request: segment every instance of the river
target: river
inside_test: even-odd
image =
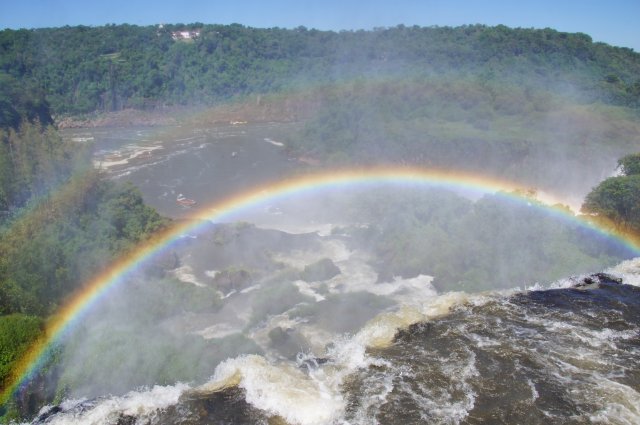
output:
[[[455,221],[468,212],[474,218],[480,210],[473,201],[433,192],[437,199],[427,210],[408,204],[389,210],[383,201],[398,202],[394,194],[375,188],[374,203],[358,211],[348,201],[361,199],[362,193],[328,193],[314,199],[300,195],[262,205],[239,218],[247,222],[210,223],[186,234],[149,268],[114,290],[75,327],[64,343],[57,388],[65,389],[58,403],[43,407],[33,422],[40,424],[631,424],[640,422],[640,259],[585,236],[584,229],[571,227],[573,242],[588,245],[576,264],[584,273],[606,269],[606,275],[573,274],[550,282],[536,282],[537,268],[556,268],[559,256],[548,258],[544,264],[518,253],[517,245],[501,261],[523,264],[530,280],[498,285],[499,272],[475,280],[487,283],[475,289],[460,282],[447,282],[442,276],[470,279],[482,272],[471,266],[477,257],[490,256],[492,242],[471,239],[447,245],[457,227],[478,228],[465,220]],[[229,195],[306,170],[308,165],[287,155],[284,136],[291,130],[290,124],[239,124],[212,128],[114,129],[65,131],[65,136],[81,143],[93,139],[96,164],[115,180],[130,181],[140,188],[146,201],[167,217],[189,217]],[[451,273],[436,262],[431,274],[388,275],[382,272],[391,264],[386,236],[404,221],[423,220],[408,229],[422,229],[426,241],[420,250],[432,251],[436,258],[448,258]],[[527,205],[517,205],[519,218],[526,210],[529,223],[541,235],[547,222]],[[534,252],[562,241],[526,240]],[[175,202],[179,194],[198,202],[189,209]],[[450,256],[438,257],[455,246],[463,250]],[[479,201],[487,211],[493,200]],[[481,251],[464,251],[480,243]],[[403,216],[414,207],[419,215]]]
[[[135,127],[84,129],[67,129],[62,132],[63,138],[81,143],[90,141],[94,146],[94,163],[112,179],[131,182],[140,189],[146,202],[163,215],[174,218],[188,216],[191,211],[177,204],[176,199],[179,194],[196,201],[201,206],[207,206],[230,195],[289,175],[297,169],[305,168],[305,164],[287,155],[282,139],[295,128],[298,124],[270,123],[231,123],[213,127],[189,127],[183,126],[161,127]]]

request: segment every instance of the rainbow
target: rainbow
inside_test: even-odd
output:
[[[303,175],[267,184],[236,195],[199,210],[193,218],[174,225],[139,246],[127,255],[116,261],[86,284],[71,298],[47,324],[43,337],[29,349],[15,369],[13,376],[3,390],[0,404],[4,404],[38,372],[44,364],[53,345],[64,338],[65,334],[111,289],[121,284],[153,256],[176,241],[186,233],[194,231],[205,223],[229,221],[236,214],[262,204],[317,191],[347,187],[365,187],[383,184],[422,187],[440,187],[484,193],[500,192],[510,199],[530,203],[532,199],[526,196],[522,186],[492,178],[458,172],[451,172],[399,167],[379,167],[355,170],[335,170]],[[632,251],[640,256],[640,246],[637,241],[628,236],[610,233],[577,217],[557,200],[547,196],[537,205],[562,217],[576,222],[608,237],[618,240]]]

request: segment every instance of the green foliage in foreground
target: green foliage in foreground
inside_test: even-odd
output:
[[[636,154],[631,154],[624,157],[619,160],[618,163],[623,175],[627,176],[636,175],[640,175],[640,153],[634,153]]]
[[[0,246],[0,313],[7,314],[17,312],[29,314],[46,315],[54,312],[60,302],[69,294],[114,259],[162,227],[166,222],[152,209],[144,204],[140,192],[130,185],[118,185],[102,180],[97,173],[90,172],[73,179],[60,191],[14,222],[1,233]]]
[[[42,125],[51,121],[47,108],[37,101],[38,95],[24,94],[24,102],[12,104],[10,110],[4,100],[3,76],[0,75],[0,223],[0,382],[4,388],[8,377],[27,348],[41,335],[43,323],[47,316],[55,312],[70,294],[77,290],[100,270],[166,225],[167,221],[159,216],[155,210],[145,205],[139,191],[131,185],[119,185],[105,180],[92,168],[85,148],[70,142],[63,142],[53,127]],[[0,411],[7,418],[16,416],[16,409],[9,412]],[[13,100],[23,95],[14,86]]]
[[[37,123],[24,121],[16,128],[0,128],[0,215],[0,224],[17,209],[23,207],[29,202],[46,197],[52,191],[64,183],[81,165],[86,163],[87,148],[71,142],[63,142],[60,137],[52,126],[43,127]]]
[[[32,342],[42,335],[43,327],[43,321],[39,317],[20,314],[12,314],[10,315],[0,316],[0,378],[3,379],[11,373],[14,365],[26,351]]]
[[[15,366],[24,350],[38,337],[42,319],[53,313],[66,298],[112,261],[165,225],[166,221],[150,208],[145,206],[137,189],[127,185],[123,186],[104,181],[95,173],[89,173],[72,179],[62,190],[14,220],[0,234],[0,323],[7,323],[0,327],[0,341],[15,341],[2,346],[2,368],[0,372],[0,380],[4,381]],[[23,405],[19,410],[29,409]]]

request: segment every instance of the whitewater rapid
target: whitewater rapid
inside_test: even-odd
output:
[[[133,391],[118,397],[108,396],[92,400],[74,400],[43,408],[35,423],[49,424],[194,423],[226,423],[224,418],[235,418],[233,423],[283,423],[305,425],[391,423],[491,423],[498,421],[525,423],[596,423],[631,424],[640,422],[640,321],[637,314],[640,303],[640,258],[624,262],[606,271],[612,278],[621,279],[622,284],[605,281],[576,287],[584,276],[555,283],[551,289],[518,290],[472,294],[460,292],[436,293],[427,276],[396,282],[397,295],[403,302],[398,308],[382,312],[366,322],[357,332],[334,335],[322,353],[301,352],[291,361],[260,355],[241,355],[221,362],[208,382],[198,385],[182,383]],[[393,296],[393,292],[384,284],[375,290]]]

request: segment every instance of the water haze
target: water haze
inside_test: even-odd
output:
[[[162,251],[124,284],[113,289],[73,330],[62,346],[61,363],[51,376],[61,396],[58,404],[43,407],[33,423],[181,423],[185,424],[236,423],[343,424],[388,423],[485,423],[514,420],[529,423],[632,423],[640,418],[640,379],[637,366],[640,294],[637,289],[640,266],[629,249],[568,219],[562,219],[533,204],[488,193],[472,195],[440,188],[380,186],[318,191],[255,205],[218,222],[204,223]],[[95,143],[95,162],[112,179],[134,182],[148,203],[165,215],[178,219],[194,216],[199,209],[232,194],[314,168],[307,162],[291,155],[283,141],[294,124],[233,124],[207,128],[68,130],[65,136]],[[180,193],[198,203],[188,208],[175,202]],[[609,274],[587,281],[586,274],[609,268]]]

